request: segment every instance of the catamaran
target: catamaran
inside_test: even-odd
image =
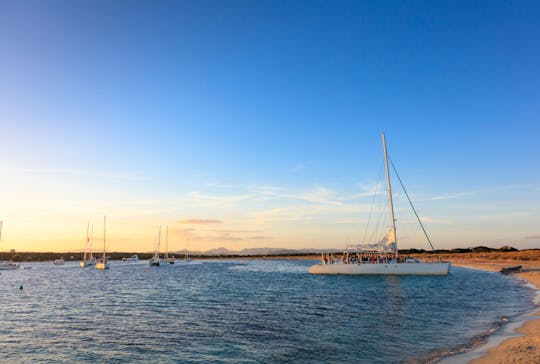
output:
[[[101,261],[97,262],[95,266],[96,269],[109,269],[110,265],[108,259],[106,255],[106,219],[104,216],[104,223],[103,242],[103,255]]]
[[[347,250],[339,259],[331,255],[323,255],[320,263],[309,267],[309,273],[314,274],[386,275],[448,275],[450,268],[450,263],[441,261],[433,262],[425,262],[409,257],[400,257],[398,253],[396,233],[396,221],[394,217],[394,211],[387,151],[385,135],[382,132],[382,140],[386,173],[388,200],[391,227],[385,237],[377,243],[356,245],[353,251]],[[433,246],[409,197],[393,164],[393,169],[399,181],[425,235],[432,248]]]
[[[89,235],[89,231],[90,225],[88,221],[87,228],[86,245],[84,253],[83,260],[79,262],[79,266],[82,267],[86,267],[91,266],[96,264],[96,261],[92,253],[93,228],[93,223],[91,228],[91,232]]]

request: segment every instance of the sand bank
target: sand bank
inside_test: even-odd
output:
[[[472,356],[467,361],[471,364],[502,364],[511,363],[515,364],[522,363],[540,363],[540,309],[533,314],[526,317],[523,325],[510,332],[511,337],[507,338],[506,337],[488,350],[480,348],[473,351]],[[525,280],[536,289],[540,289],[540,262],[536,261],[522,262],[500,262],[495,262],[491,260],[474,259],[468,260],[457,259],[452,261],[452,265],[470,268],[491,271],[499,271],[502,267],[506,267],[514,265],[522,265],[525,271],[514,275]],[[539,305],[540,301],[535,303]]]

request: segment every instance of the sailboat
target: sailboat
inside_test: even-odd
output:
[[[184,260],[186,263],[191,262],[191,258],[189,256],[189,239],[188,237],[186,244],[186,248]]]
[[[411,257],[405,258],[399,256],[398,253],[396,233],[396,221],[394,217],[394,208],[393,203],[387,150],[386,145],[385,134],[382,132],[382,140],[388,192],[388,200],[391,222],[391,226],[387,234],[380,242],[373,244],[365,244],[357,246],[354,252],[346,251],[340,259],[334,259],[334,256],[323,255],[320,263],[309,267],[309,273],[314,274],[338,274],[363,275],[448,275],[450,268],[450,263],[441,261],[435,262],[423,262]],[[433,247],[408,195],[405,190],[405,193],[431,246]],[[399,183],[403,186],[398,176]]]
[[[65,259],[62,257],[58,259],[54,259],[53,261],[53,265],[60,266],[60,265],[64,265],[65,263]]]
[[[104,216],[104,224],[103,243],[103,255],[101,261],[97,262],[95,266],[96,269],[109,269],[110,265],[106,255],[106,219]]]
[[[149,261],[149,265],[152,266],[161,266],[165,264],[164,259],[163,261],[160,257],[160,243],[161,231],[161,227],[160,225],[157,240],[156,249],[154,253],[154,255]]]
[[[8,262],[0,261],[0,270],[14,270],[18,268],[19,268],[19,264],[11,262]],[[4,221],[0,221],[0,241],[1,241],[3,222]]]
[[[166,228],[166,249],[164,257],[164,261],[165,263],[174,264],[175,262],[175,261],[174,257],[169,258],[168,247],[168,235],[169,237],[168,230],[168,225]]]
[[[88,221],[87,228],[86,245],[84,253],[83,260],[79,262],[79,266],[82,267],[86,267],[91,266],[96,264],[95,258],[93,256],[92,251],[93,229],[93,225],[92,223],[91,232],[89,236],[89,229],[90,225]]]
[[[189,238],[187,234],[187,232],[185,236],[186,238],[186,247],[183,260],[178,260],[177,262],[180,264],[192,264],[192,260],[189,255]]]

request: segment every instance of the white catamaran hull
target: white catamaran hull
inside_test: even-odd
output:
[[[450,268],[450,263],[446,262],[436,263],[376,263],[372,264],[368,263],[354,264],[319,264],[311,266],[309,270],[309,274],[332,274],[355,275],[448,275]]]

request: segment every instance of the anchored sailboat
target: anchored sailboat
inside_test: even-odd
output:
[[[8,262],[0,261],[0,270],[14,270],[18,268],[19,268],[19,264],[11,262]],[[0,240],[1,242],[2,233],[3,221],[0,221]]]
[[[89,235],[89,230],[90,226],[89,221],[87,225],[87,229],[86,244],[83,259],[82,261],[79,261],[79,266],[82,267],[86,267],[91,266],[96,264],[96,261],[92,253],[93,228],[93,223],[91,227],[91,232]]]
[[[106,219],[104,216],[104,224],[103,243],[103,255],[101,261],[96,263],[95,269],[109,269],[110,265],[106,255]]]
[[[174,264],[175,262],[174,255],[173,257],[169,257],[168,246],[168,236],[169,238],[168,229],[168,225],[166,228],[166,248],[164,257],[164,261],[165,263]]]
[[[149,261],[149,265],[152,266],[161,266],[165,264],[164,260],[160,258],[160,243],[161,231],[161,227],[160,225],[157,240],[156,249],[154,253],[154,257],[152,257]]]
[[[365,244],[357,246],[354,252],[347,251],[340,259],[333,259],[333,257],[324,255],[319,264],[314,265],[309,269],[309,273],[314,274],[340,274],[363,275],[375,274],[386,275],[447,275],[450,269],[450,262],[422,262],[416,259],[410,258],[403,258],[398,255],[396,232],[396,221],[394,215],[394,209],[392,195],[389,165],[385,137],[384,133],[382,133],[382,139],[388,191],[388,200],[391,222],[391,226],[387,234],[380,242],[373,244]],[[431,246],[433,247],[408,195],[405,190],[405,193]],[[399,183],[403,186],[398,176]]]

